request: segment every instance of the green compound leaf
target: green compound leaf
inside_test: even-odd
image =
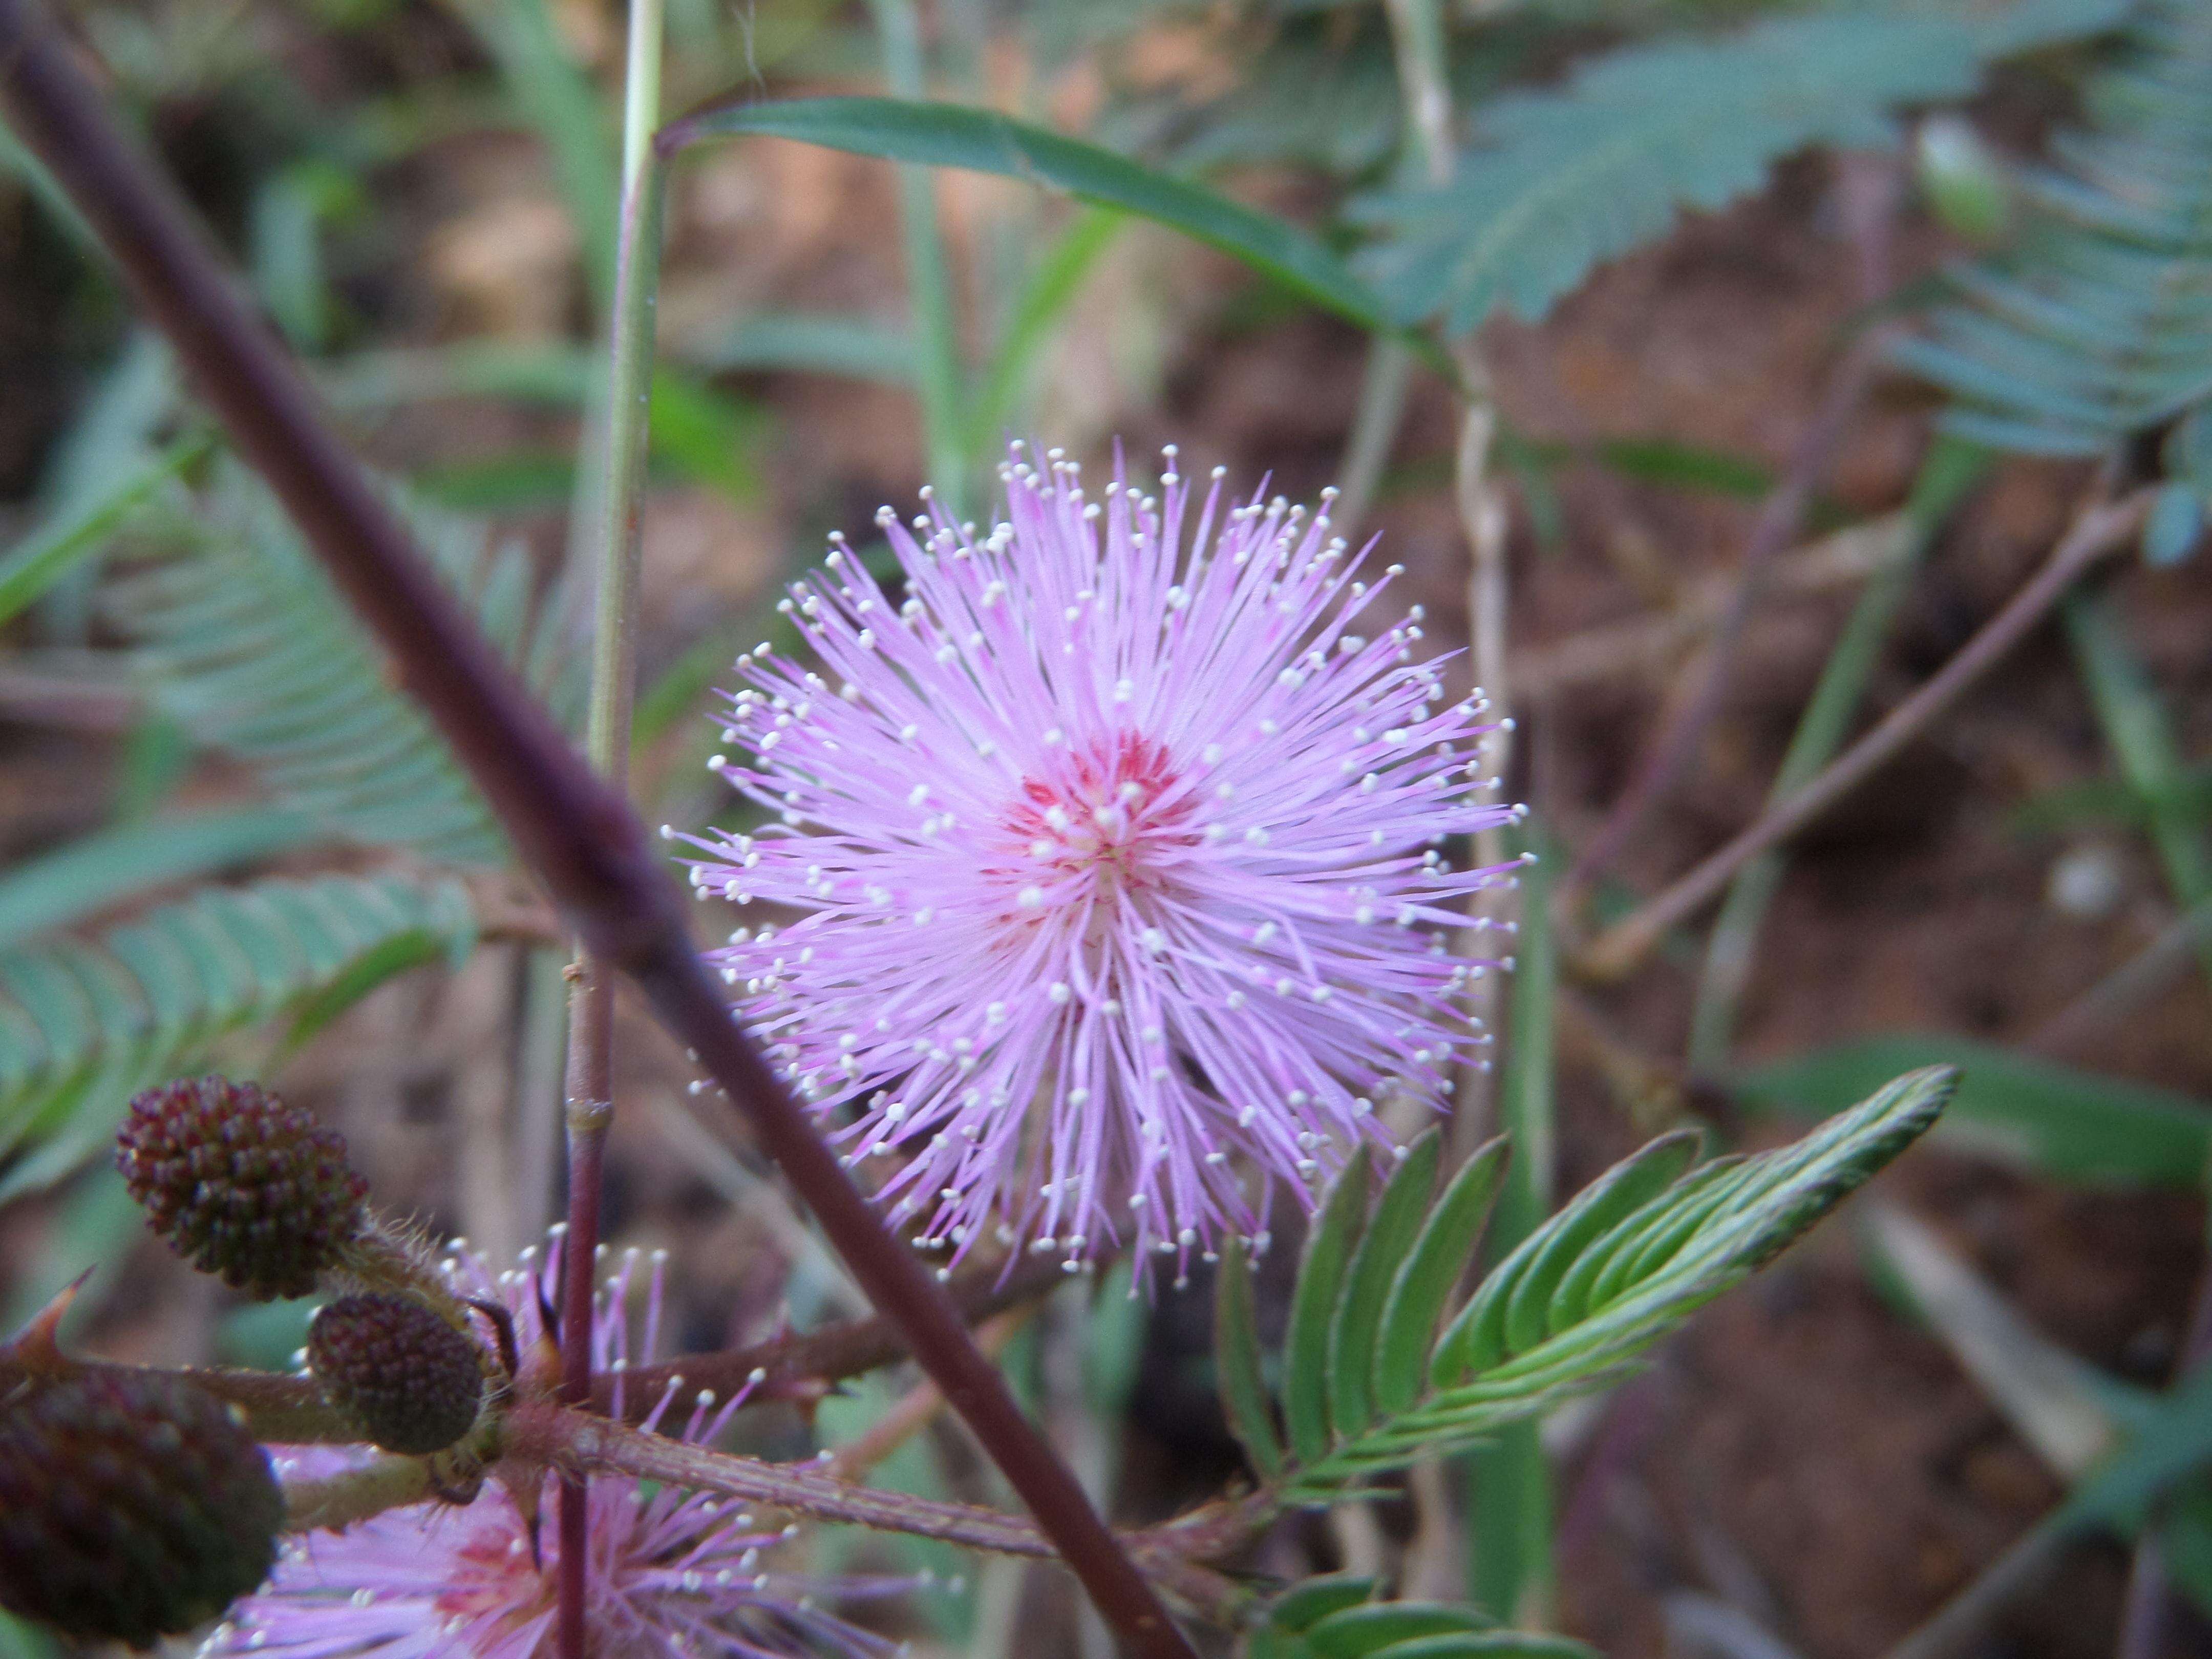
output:
[[[1478,1610],[1466,1606],[1375,1601],[1375,1582],[1346,1575],[1309,1581],[1285,1591],[1261,1609],[1247,1635],[1246,1659],[1596,1659],[1595,1651],[1581,1642],[1553,1634],[1501,1629]]]
[[[1936,314],[1929,336],[1900,346],[1899,361],[1961,400],[1943,419],[1948,429],[1990,447],[2040,454],[2094,454],[2212,396],[2212,168],[2206,166],[2212,125],[2212,10],[2180,0],[2139,7],[2119,63],[2093,80],[2083,97],[2091,125],[2057,142],[2057,167],[2033,173],[2021,181],[2027,220],[2017,246],[2007,254],[1953,270],[1963,300]]]
[[[1325,1452],[1331,1440],[1328,1375],[1331,1335],[1340,1302],[1352,1247],[1364,1216],[1370,1167],[1369,1148],[1363,1145],[1354,1154],[1318,1212],[1308,1237],[1293,1293],[1285,1354],[1284,1413],[1291,1448],[1299,1462],[1309,1462]]]
[[[284,806],[357,843],[406,848],[445,865],[492,867],[506,862],[505,843],[489,810],[429,723],[391,681],[380,655],[266,492],[236,468],[226,468],[189,535],[197,544],[177,556],[118,574],[104,595],[109,617],[134,641],[130,665],[147,684],[155,708],[202,744],[246,762]],[[527,551],[518,545],[488,547],[481,524],[410,504],[408,519],[440,570],[500,648],[560,713],[574,705],[576,653],[564,652],[556,605],[535,605]]]
[[[1364,1425],[1373,1413],[1373,1370],[1386,1296],[1425,1219],[1441,1154],[1441,1133],[1433,1127],[1413,1141],[1387,1184],[1348,1267],[1334,1316],[1328,1352],[1329,1406],[1332,1420],[1340,1434]]]
[[[880,159],[991,173],[1018,179],[1150,219],[1229,254],[1313,301],[1370,330],[1392,329],[1381,298],[1322,244],[1291,225],[1185,179],[1156,171],[1105,149],[981,108],[873,97],[826,97],[708,107],[672,124],[661,136],[664,153],[706,138],[745,135],[779,137]]]
[[[474,945],[475,926],[465,893],[457,882],[335,876],[204,889],[87,940],[70,938],[0,952],[0,1200],[50,1184],[103,1148],[136,1091],[203,1067],[234,1033],[283,1022],[296,1029],[324,1020],[340,1005],[404,968],[434,960],[459,960]]]
[[[1748,1277],[1931,1127],[1951,1095],[1957,1073],[1934,1066],[1899,1078],[1793,1146],[1753,1157],[1720,1158],[1694,1168],[1695,1136],[1665,1136],[1603,1176],[1533,1233],[1484,1280],[1438,1338],[1431,1335],[1496,1191],[1504,1148],[1486,1147],[1431,1201],[1433,1142],[1416,1144],[1369,1218],[1366,1159],[1357,1156],[1320,1207],[1294,1294],[1284,1372],[1290,1455],[1273,1486],[1288,1504],[1338,1500],[1362,1479],[1471,1442],[1615,1378],[1698,1309]],[[1445,1632],[1418,1638],[1447,1643],[1437,1653],[1535,1650],[1465,1647],[1471,1636]],[[1249,1353],[1223,1358],[1223,1375],[1257,1376]],[[1367,1388],[1345,1385],[1346,1372],[1364,1356]],[[1246,1401],[1242,1420],[1266,1421],[1263,1405]]]
[[[1249,1258],[1241,1240],[1231,1239],[1225,1243],[1215,1281],[1216,1348],[1218,1386],[1228,1425],[1243,1448],[1254,1470],[1265,1480],[1276,1480],[1283,1466],[1283,1451],[1272,1419],[1270,1404],[1261,1370],[1261,1351],[1256,1321]]]
[[[1453,335],[1472,331],[1501,305],[1534,322],[1598,264],[1665,234],[1682,208],[1713,209],[1760,185],[1771,163],[1811,143],[1885,147],[1893,136],[1888,112],[1898,106],[1953,99],[1972,92],[1984,60],[2112,27],[2126,9],[2118,0],[2025,0],[2008,6],[1885,5],[1838,8],[1777,18],[1712,40],[1670,40],[1626,47],[1582,66],[1560,88],[1505,94],[1480,106],[1474,139],[1447,186],[1376,195],[1356,207],[1383,235],[1356,264],[1405,321],[1438,317]]]
[[[1468,1160],[1427,1214],[1420,1232],[1391,1283],[1375,1357],[1375,1397],[1377,1409],[1386,1414],[1403,1411],[1419,1394],[1437,1322],[1472,1258],[1474,1245],[1497,1200],[1510,1144],[1502,1137],[1488,1143]]]

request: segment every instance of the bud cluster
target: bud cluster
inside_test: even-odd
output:
[[[265,1455],[222,1401],[175,1377],[97,1370],[62,1381],[34,1384],[0,1411],[0,1606],[79,1638],[115,1639],[142,1647],[204,1622],[264,1580],[273,1563],[285,1504]]]
[[[309,1363],[332,1401],[359,1422],[368,1440],[386,1450],[411,1455],[442,1451],[465,1434],[476,1420],[482,1398],[483,1371],[478,1346],[429,1308],[404,1297],[379,1293],[346,1297],[322,1309],[312,1324],[307,1346]]]
[[[366,1182],[349,1164],[344,1138],[254,1085],[211,1076],[151,1089],[137,1097],[118,1139],[118,1164],[133,1197],[147,1210],[151,1226],[197,1267],[260,1301],[306,1296],[363,1229]]]

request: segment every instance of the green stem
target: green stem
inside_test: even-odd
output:
[[[2113,757],[2126,783],[2152,805],[2149,830],[2178,908],[2186,912],[2212,896],[2212,858],[2208,855],[2201,817],[2179,798],[2185,771],[2171,719],[2112,603],[2104,593],[2083,592],[2069,597],[2061,613],[2086,688]],[[2212,942],[2199,942],[2196,954],[2208,981],[2212,981]]]
[[[628,770],[636,672],[636,625],[665,169],[653,141],[659,119],[663,24],[662,0],[631,0],[625,84],[622,188],[606,402],[599,428],[604,442],[599,512],[587,555],[596,577],[595,625],[586,750],[592,767],[623,791]],[[567,1229],[562,1254],[560,1394],[571,1405],[590,1401],[594,1266],[599,1238],[605,1144],[612,1118],[613,973],[592,951],[579,950],[571,1006],[565,1096],[568,1147]],[[586,1659],[587,1643],[584,1565],[588,1550],[586,1476],[580,1469],[564,1476],[558,1502],[562,1570],[558,1588],[558,1639],[561,1659]]]
[[[1956,507],[1988,471],[1989,453],[1948,438],[1939,438],[1924,459],[1906,503],[1907,532],[1900,555],[1870,580],[1837,640],[1781,763],[1767,799],[1770,808],[1817,775],[1840,748],[1917,565]],[[1715,1073],[1725,1063],[1761,924],[1784,872],[1786,854],[1778,850],[1753,860],[1733,881],[1709,939],[1692,1019],[1689,1060],[1692,1072]]]
[[[1550,1215],[1555,1176],[1555,1003],[1558,966],[1550,905],[1552,848],[1522,872],[1522,919],[1510,1000],[1506,1058],[1498,1094],[1501,1126],[1511,1140],[1512,1156],[1489,1231],[1486,1255],[1492,1262],[1503,1259]],[[1503,1621],[1548,1624],[1555,1579],[1551,1473],[1535,1421],[1510,1424],[1462,1459],[1468,1505],[1468,1586],[1472,1599]],[[1531,832],[1528,843],[1540,846],[1543,839]]]
[[[1357,409],[1336,477],[1340,493],[1333,512],[1337,533],[1355,538],[1371,504],[1402,423],[1415,357],[1401,340],[1380,334],[1370,337]]]
[[[963,451],[963,369],[951,286],[937,207],[933,174],[924,166],[902,166],[897,169],[904,250],[914,321],[915,384],[921,405],[927,475],[949,512],[957,518],[964,509],[967,480]],[[882,44],[886,82],[893,96],[921,101],[928,96],[918,15],[912,0],[872,0]]]
[[[659,112],[662,0],[633,0],[625,115],[622,206],[604,442],[605,488],[592,554],[597,577],[596,626],[586,752],[597,769],[615,776],[626,763],[635,677],[635,631],[643,487],[646,471],[659,261],[664,167],[651,143]]]

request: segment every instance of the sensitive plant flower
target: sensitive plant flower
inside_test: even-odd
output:
[[[555,1478],[545,1477],[535,1525],[507,1486],[494,1479],[465,1506],[429,1503],[387,1511],[341,1533],[317,1532],[289,1541],[263,1589],[239,1602],[201,1650],[204,1657],[252,1654],[306,1659],[550,1659],[555,1651],[560,1544],[553,1516]],[[589,1483],[586,1596],[590,1650],[623,1659],[795,1659],[796,1655],[878,1659],[895,1645],[815,1607],[814,1600],[898,1593],[915,1585],[907,1578],[815,1580],[768,1571],[762,1558],[785,1539],[728,1500],[602,1474]],[[480,1257],[460,1249],[445,1265],[458,1295],[498,1299],[510,1312],[524,1353],[543,1338],[540,1309],[558,1295],[559,1229],[548,1251],[526,1250],[521,1269],[495,1274]],[[631,1349],[631,1297],[638,1254],[632,1250],[599,1293],[592,1334],[594,1367],[613,1373],[617,1413]],[[647,1429],[699,1442],[713,1440],[743,1401],[672,1384],[644,1421]],[[351,1450],[303,1448],[278,1466],[289,1476],[334,1474],[358,1460]],[[664,1295],[661,1252],[647,1276],[641,1356],[653,1352]]]
[[[1370,636],[1359,630],[1399,566],[1370,586],[1327,517],[1277,499],[1230,505],[1218,471],[1201,493],[1167,468],[1157,498],[1116,479],[1094,501],[1059,450],[1033,466],[1018,444],[1003,469],[1007,517],[981,538],[937,507],[906,527],[885,507],[877,520],[902,568],[905,594],[894,599],[842,541],[783,604],[830,677],[761,647],[744,656],[725,730],[744,757],[710,765],[769,814],[756,833],[703,838],[692,880],[704,892],[800,911],[799,921],[736,932],[718,957],[743,1015],[800,1096],[836,1122],[848,1162],[886,1158],[881,1191],[931,1243],[969,1250],[985,1235],[1080,1262],[1112,1243],[1187,1259],[1231,1228],[1264,1237],[1267,1193],[1281,1180],[1306,1199],[1360,1138],[1382,1139],[1375,1103],[1391,1090],[1438,1102],[1458,1061],[1485,1039],[1459,1008],[1466,981],[1489,964],[1454,951],[1466,898],[1505,877],[1502,869],[1454,870],[1446,842],[1511,820],[1480,772],[1481,700],[1447,702],[1438,663],[1414,659],[1421,610]],[[1257,1200],[1243,1188],[1240,1164],[1262,1178]]]

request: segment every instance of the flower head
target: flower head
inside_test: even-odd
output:
[[[465,1506],[427,1504],[386,1511],[341,1533],[318,1532],[289,1542],[265,1587],[237,1604],[202,1650],[203,1659],[250,1654],[319,1659],[550,1659],[555,1651],[559,1549],[551,1475],[538,1495],[539,1526],[496,1479]],[[586,1595],[592,1651],[622,1659],[796,1659],[797,1655],[884,1659],[894,1644],[817,1607],[812,1599],[903,1591],[914,1583],[907,1578],[819,1581],[770,1571],[762,1559],[785,1538],[728,1500],[602,1474],[589,1483]],[[558,1295],[558,1243],[544,1254],[526,1250],[521,1269],[495,1275],[480,1257],[459,1253],[446,1264],[457,1294],[501,1301],[526,1353],[544,1335],[539,1310]],[[615,1373],[617,1413],[629,1356],[637,1252],[630,1251],[600,1292],[592,1334],[594,1367]],[[671,1385],[643,1424],[696,1442],[714,1439],[743,1400]],[[289,1475],[333,1474],[357,1460],[349,1449],[303,1448],[278,1467]],[[662,1260],[657,1252],[646,1279],[641,1353],[651,1352],[662,1312]]]
[[[769,813],[756,832],[703,839],[692,880],[704,892],[802,912],[791,924],[738,930],[719,957],[744,1015],[801,1097],[841,1118],[848,1159],[893,1158],[881,1191],[933,1242],[967,1250],[986,1236],[1080,1260],[1112,1242],[1186,1260],[1222,1232],[1264,1228],[1267,1191],[1248,1195],[1241,1164],[1307,1196],[1361,1137],[1379,1137],[1375,1101],[1393,1089],[1435,1100],[1479,1034],[1457,1009],[1466,979],[1486,964],[1452,951],[1464,899],[1504,874],[1450,866],[1448,841],[1511,819],[1480,774],[1480,697],[1448,702],[1437,662],[1415,659],[1420,617],[1364,631],[1397,566],[1370,586],[1327,516],[1261,495],[1232,506],[1220,479],[1194,491],[1169,466],[1156,497],[1115,479],[1095,500],[1057,450],[1033,466],[1018,445],[1003,470],[1007,516],[980,538],[937,507],[905,526],[886,507],[878,519],[903,573],[896,599],[837,537],[822,572],[783,602],[828,675],[762,648],[745,656],[725,731],[744,757],[713,767]]]

